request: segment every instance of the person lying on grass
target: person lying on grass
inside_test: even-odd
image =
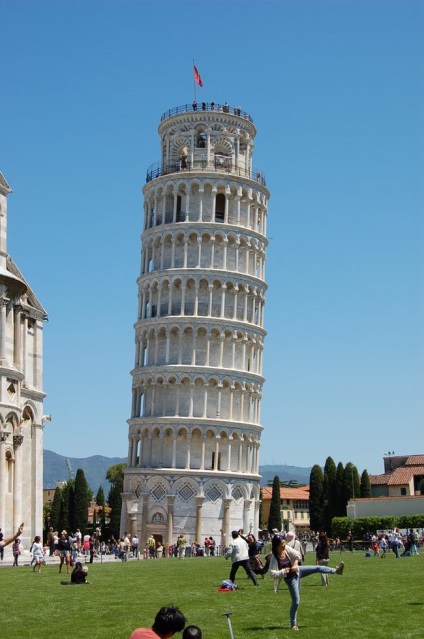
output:
[[[71,583],[76,584],[80,584],[89,583],[86,578],[88,573],[88,569],[84,567],[81,562],[76,562],[75,567],[71,574]]]

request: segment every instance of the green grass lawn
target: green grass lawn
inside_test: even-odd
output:
[[[67,575],[59,575],[57,566],[45,566],[41,574],[34,573],[28,566],[0,568],[0,598],[1,604],[0,639],[128,639],[133,628],[150,626],[158,609],[164,605],[175,604],[184,612],[189,622],[202,627],[204,639],[229,639],[228,627],[223,613],[230,610],[235,639],[278,639],[292,634],[289,628],[290,595],[283,582],[278,594],[274,594],[272,578],[259,579],[260,586],[256,589],[240,569],[237,577],[238,591],[223,594],[217,591],[219,584],[229,575],[230,563],[221,558],[194,558],[182,560],[167,560],[120,562],[90,565],[90,586],[61,586],[59,581]],[[300,632],[304,638],[357,639],[422,639],[424,623],[424,549],[420,556],[397,559],[390,552],[386,559],[366,559],[363,552],[342,553],[346,566],[344,576],[330,576],[330,585],[326,588],[321,586],[319,574],[303,579],[298,617]],[[341,558],[340,553],[333,553],[329,564],[335,566]],[[308,553],[306,563],[313,563],[314,553]]]

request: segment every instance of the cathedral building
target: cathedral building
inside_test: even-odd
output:
[[[266,235],[269,194],[263,172],[252,165],[256,128],[250,115],[238,108],[211,103],[179,106],[163,114],[158,127],[161,160],[149,168],[143,190],[144,208],[138,314],[135,326],[135,365],[132,371],[132,408],[129,423],[128,466],[125,471],[121,528],[139,536],[143,545],[151,533],[165,544],[172,544],[182,532],[188,542],[199,542],[212,535],[217,544],[227,545],[232,529],[258,532],[260,495],[259,454],[261,431],[260,409],[263,383],[262,364],[265,333],[264,326]]]
[[[43,530],[43,423],[48,418],[43,415],[43,402],[45,395],[43,391],[43,324],[48,316],[7,251],[7,199],[11,189],[0,171],[0,526],[5,536],[15,532],[21,522],[26,523],[22,539],[26,548],[35,534],[41,535]]]

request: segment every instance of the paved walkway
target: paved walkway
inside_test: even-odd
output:
[[[4,557],[3,561],[0,561],[0,567],[11,567],[13,564],[13,555],[9,547],[6,547],[4,553]],[[114,562],[118,563],[121,560],[115,559],[115,555],[104,555],[101,557],[95,557],[93,563],[97,564]],[[19,558],[19,566],[30,566],[31,558],[29,551],[24,551]],[[60,560],[59,556],[52,556],[46,555],[45,558],[47,566],[59,566]],[[77,559],[83,563],[89,563],[89,557],[81,555]],[[138,561],[132,557],[131,557],[127,561]],[[64,572],[66,573],[66,567]]]

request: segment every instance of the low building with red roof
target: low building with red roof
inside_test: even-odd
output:
[[[380,475],[370,475],[371,493],[371,498],[363,498],[351,499],[347,506],[347,516],[354,519],[359,517],[372,516],[398,516],[424,513],[424,497],[421,493],[421,486],[424,479],[424,455],[409,455],[399,456],[389,455],[384,458],[384,473]]]
[[[295,526],[296,530],[308,530],[310,527],[309,510],[309,486],[305,486],[297,488],[280,487],[281,515],[282,520],[287,527],[290,524]],[[272,486],[262,488],[262,512],[261,523],[265,528],[268,521],[272,494]]]

